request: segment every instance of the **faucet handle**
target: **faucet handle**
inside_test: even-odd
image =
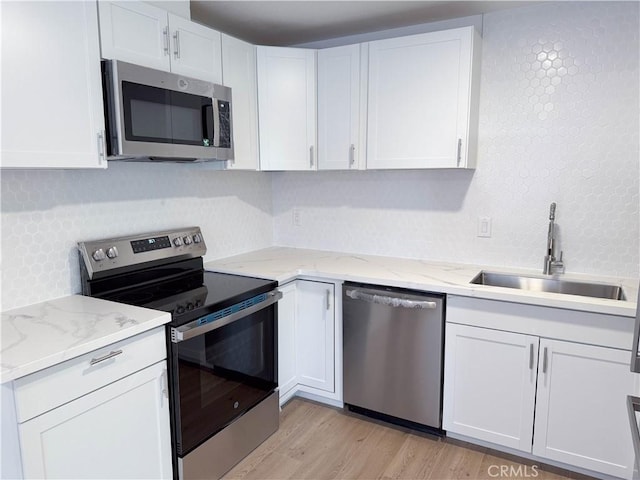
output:
[[[548,272],[552,274],[559,273],[563,273],[565,272],[565,268],[563,260],[563,251],[560,251],[559,259],[555,259],[551,261],[550,268],[550,272]]]

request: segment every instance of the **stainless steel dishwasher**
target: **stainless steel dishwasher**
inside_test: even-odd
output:
[[[343,286],[343,332],[344,402],[350,410],[414,428],[428,427],[437,430],[441,430],[444,315],[445,295],[387,287],[359,284],[346,282]]]

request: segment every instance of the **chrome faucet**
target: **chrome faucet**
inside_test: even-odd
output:
[[[547,246],[546,254],[544,258],[544,263],[543,274],[550,275],[557,273],[564,273],[563,252],[560,251],[559,259],[555,257],[556,253],[555,222],[555,216],[556,204],[554,201],[550,206]]]

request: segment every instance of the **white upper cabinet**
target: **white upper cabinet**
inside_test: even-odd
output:
[[[262,170],[313,170],[317,169],[316,126],[316,51],[308,49],[257,46],[260,163]]]
[[[104,136],[104,123],[97,11],[96,4],[91,2],[1,2],[2,32],[2,110],[1,153],[2,167],[17,168],[106,168]]]
[[[232,89],[234,159],[228,162],[228,169],[249,170],[259,170],[258,144],[258,114],[257,95],[256,46],[229,36],[222,33],[222,50],[223,84]]]
[[[334,170],[357,169],[360,164],[360,159],[364,157],[360,143],[361,107],[360,91],[362,81],[366,81],[366,74],[361,77],[361,44],[318,50],[318,127],[318,169],[329,169]],[[362,48],[366,50],[366,44]]]
[[[367,169],[473,168],[475,160],[479,79],[480,41],[474,26],[370,42],[369,47],[367,160]]]
[[[165,71],[170,71],[191,77],[222,84],[221,43],[221,36],[219,32],[167,12],[160,8],[141,2],[117,2],[100,1],[99,6],[101,50],[103,58],[119,60]]]
[[[99,1],[100,37],[102,57],[109,59],[116,59],[148,67],[166,71],[170,71],[170,36],[167,12],[157,7],[141,2],[115,2]]]
[[[217,83],[222,84],[221,34],[214,30],[172,14],[168,14],[172,48],[171,55],[171,68],[172,72]]]

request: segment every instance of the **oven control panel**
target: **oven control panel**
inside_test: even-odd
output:
[[[145,263],[152,262],[156,264],[162,261],[168,262],[203,256],[206,252],[206,246],[200,227],[190,227],[182,229],[177,229],[147,234],[83,242],[77,243],[83,264],[86,269],[89,279],[93,279],[102,272],[111,272],[116,269],[126,268],[132,266],[143,267]]]

